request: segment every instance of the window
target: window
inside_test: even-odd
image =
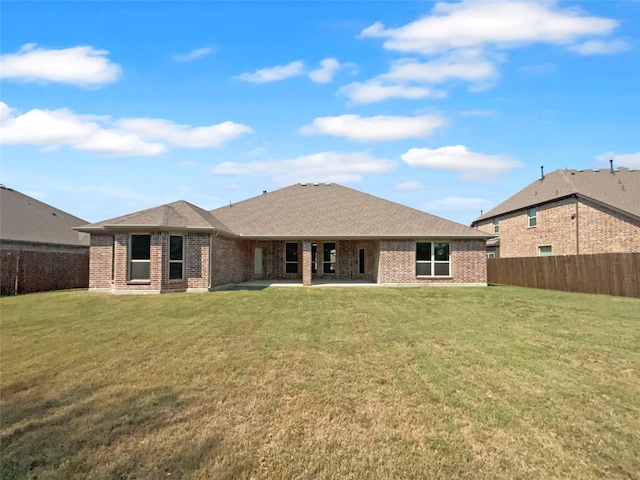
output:
[[[450,246],[449,242],[417,242],[416,247],[416,276],[450,276]]]
[[[528,226],[531,227],[535,227],[537,224],[536,209],[535,207],[533,208],[528,209]]]
[[[496,258],[496,256],[495,252],[488,252],[487,254],[487,258],[489,259],[494,258]]]
[[[313,243],[311,247],[312,247],[311,254],[312,252],[311,265],[312,272],[313,274],[317,273],[317,244]]]
[[[336,243],[323,243],[323,273],[327,274],[331,274],[336,273]]]
[[[498,234],[499,232],[499,220],[498,218],[494,218],[493,221],[493,232],[494,234]]]
[[[298,243],[286,243],[285,248],[285,273],[298,273]]]
[[[151,235],[131,235],[130,240],[130,258],[129,279],[133,281],[142,280],[150,280],[150,257]]]
[[[170,235],[169,240],[169,280],[183,280],[184,252],[184,236]]]
[[[552,246],[548,245],[549,246],[539,246],[538,249],[538,256],[551,256],[552,254]]]

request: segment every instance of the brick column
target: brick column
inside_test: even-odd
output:
[[[311,269],[312,261],[311,256],[312,250],[311,241],[303,240],[302,245],[302,278],[304,286],[311,286],[312,282],[312,273]]]

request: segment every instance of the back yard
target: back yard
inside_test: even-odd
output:
[[[131,478],[266,479],[557,478],[640,478],[640,300],[506,287],[483,288],[373,288],[275,289],[153,296],[113,296],[74,291],[1,298],[1,475],[3,479]]]

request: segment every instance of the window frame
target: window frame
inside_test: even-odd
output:
[[[337,272],[337,246],[336,242],[323,242],[322,274],[331,275],[335,275]],[[326,255],[327,250],[326,245],[333,245],[333,249],[330,249],[329,252],[332,250],[334,251],[334,258],[331,262],[331,253],[328,255]],[[333,265],[333,271],[327,271],[327,265]]]
[[[285,274],[298,274],[300,269],[299,268],[299,242],[285,242],[285,256],[284,254],[285,262]],[[288,245],[295,245],[295,260],[289,260],[289,255]],[[288,271],[289,266],[295,266],[295,271]]]
[[[133,233],[128,235],[128,259],[127,266],[128,264],[127,281],[130,283],[137,283],[148,284],[151,280],[151,234],[143,233]],[[149,237],[149,259],[133,259],[133,249],[134,237]],[[147,263],[149,266],[149,274],[148,278],[133,278],[133,263],[140,263],[138,264]]]
[[[185,236],[180,234],[169,234],[168,245],[168,280],[173,282],[174,281],[180,281],[184,280],[185,276],[185,246],[186,242],[185,240]],[[171,259],[171,238],[173,237],[182,238],[181,253],[181,259]],[[181,274],[180,278],[171,278],[171,266],[176,264],[181,264]]]
[[[499,234],[500,227],[499,222],[499,217],[498,219],[497,217],[493,219],[493,233],[495,234]]]
[[[439,278],[452,278],[451,246],[452,242],[450,241],[416,241],[415,252],[415,274],[417,278],[430,278],[434,277]],[[436,245],[441,245],[446,243],[448,252],[447,256],[447,260],[436,260]],[[418,249],[420,244],[429,244],[429,260],[420,260],[418,257]],[[426,275],[418,273],[418,266],[428,264],[430,273]],[[436,265],[447,265],[447,274],[436,274]]]
[[[487,252],[487,259],[497,258],[496,257],[496,256],[495,252]]]
[[[553,256],[553,252],[552,245],[539,245],[538,248],[538,256],[540,257]],[[548,248],[548,254],[546,251],[544,255],[542,249],[545,249]]]
[[[533,228],[537,227],[537,209],[536,207],[532,207],[528,209],[527,210],[528,224],[528,228]]]

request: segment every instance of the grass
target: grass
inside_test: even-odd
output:
[[[74,291],[1,298],[1,475],[3,479],[143,478],[244,479],[481,478],[501,479],[599,478],[640,479],[640,300],[506,287],[479,288],[275,289],[153,296],[113,296]]]

